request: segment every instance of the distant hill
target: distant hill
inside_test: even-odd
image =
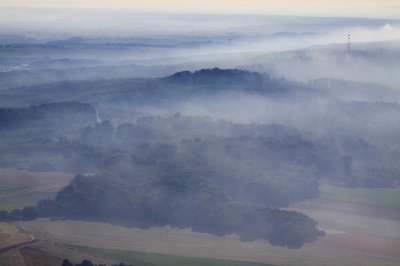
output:
[[[234,69],[226,69],[215,68],[211,69],[203,69],[193,72],[187,71],[179,72],[165,78],[166,81],[183,84],[190,85],[204,85],[208,84],[231,85],[241,85],[262,86],[271,81],[269,76],[261,74],[256,72],[252,72],[244,70]]]
[[[95,105],[100,102],[125,103],[140,105],[148,102],[152,104],[161,101],[176,101],[200,95],[214,96],[215,91],[236,92],[247,92],[268,95],[285,95],[288,93],[296,91],[304,91],[305,86],[299,83],[290,82],[284,79],[272,79],[266,74],[235,69],[224,69],[214,68],[212,69],[202,69],[194,72],[184,71],[162,78],[122,79],[87,81],[67,81],[22,87],[0,91],[0,102],[3,106],[18,105],[37,105],[50,102],[65,101],[87,102]],[[312,93],[316,89],[310,89],[306,93]]]

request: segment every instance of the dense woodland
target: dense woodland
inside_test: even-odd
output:
[[[318,196],[320,181],[327,181],[354,187],[394,187],[400,184],[398,160],[400,154],[393,128],[382,129],[389,138],[377,139],[373,130],[359,135],[364,116],[373,113],[376,117],[367,117],[373,122],[386,122],[389,116],[394,121],[400,109],[397,104],[373,102],[329,102],[329,117],[339,109],[348,114],[340,132],[310,127],[298,127],[294,124],[265,122],[242,123],[204,116],[164,113],[156,115],[144,112],[142,108],[150,103],[165,107],[173,102],[186,101],[194,92],[211,97],[232,91],[272,98],[279,104],[297,94],[307,85],[272,79],[267,75],[245,71],[212,69],[195,72],[181,72],[163,79],[148,80],[108,81],[95,90],[96,82],[82,82],[74,84],[49,84],[40,88],[30,87],[22,88],[0,94],[0,100],[10,99],[14,102],[23,91],[36,91],[35,106],[0,109],[0,166],[42,171],[52,170],[74,172],[78,174],[69,186],[58,192],[56,199],[40,201],[36,206],[10,212],[0,212],[0,220],[27,220],[43,217],[109,222],[126,226],[144,228],[167,225],[220,235],[237,234],[243,241],[266,240],[275,245],[297,248],[323,234],[316,226],[316,222],[301,213],[278,209],[291,203]],[[307,102],[328,95],[312,87],[304,92],[301,101]],[[116,108],[133,98],[131,109],[134,119],[125,119]],[[98,107],[107,119],[103,121],[98,117]],[[27,98],[21,98],[20,105],[26,104]],[[332,119],[325,124],[338,122]],[[56,103],[47,103],[57,98]],[[85,87],[79,91],[77,85]]]

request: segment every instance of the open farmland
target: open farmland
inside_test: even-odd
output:
[[[320,198],[291,205],[289,209],[302,212],[319,222],[319,226],[328,234],[314,243],[306,245],[300,250],[292,250],[273,246],[263,241],[248,243],[241,242],[235,235],[219,237],[166,227],[146,230],[131,228],[131,229],[109,224],[75,221],[52,221],[44,219],[21,223],[24,229],[39,239],[39,243],[35,244],[32,249],[25,249],[23,253],[17,250],[7,252],[1,256],[4,265],[22,265],[21,261],[37,261],[43,252],[47,252],[45,257],[54,262],[64,257],[72,258],[78,261],[87,258],[100,262],[123,262],[141,265],[189,265],[229,265],[252,265],[256,264],[285,265],[398,265],[400,261],[400,209],[383,207],[395,203],[400,195],[398,191],[392,190],[386,195],[384,190],[350,189],[323,184]],[[3,205],[8,204],[12,206],[27,205],[45,197],[54,197],[57,190],[66,185],[73,178],[73,174],[53,173],[43,173],[0,169],[0,176],[2,183],[0,194],[6,200]],[[2,244],[8,246],[29,240],[29,235],[17,232],[12,224],[2,223]],[[345,197],[335,196],[343,192]],[[369,202],[363,204],[358,202]]]
[[[0,223],[0,265],[3,266],[26,265],[24,259],[19,250],[19,248],[27,244],[35,242],[35,239],[30,235],[22,231],[18,230],[19,226],[14,224],[8,223]]]
[[[320,187],[321,193],[320,198],[329,200],[340,201],[355,203],[368,204],[387,208],[391,208],[400,209],[400,191],[392,189],[375,189],[359,188],[355,189],[338,186],[333,185],[324,183]]]
[[[376,191],[364,190],[353,190],[324,184],[320,198],[293,204],[287,208],[302,212],[316,220],[327,235],[317,241],[298,250],[293,250],[273,246],[263,240],[250,243],[241,242],[235,234],[223,237],[193,232],[188,229],[182,230],[165,227],[145,230],[101,223],[77,221],[52,221],[44,219],[21,223],[23,229],[36,237],[40,241],[22,252],[15,250],[2,254],[1,259],[4,265],[25,265],[17,261],[38,261],[45,251],[47,258],[52,261],[66,257],[78,261],[89,257],[92,261],[107,263],[123,262],[141,265],[250,265],[258,264],[271,265],[400,265],[400,209],[382,207],[378,198],[377,204],[363,204],[354,202]],[[0,195],[7,195],[6,199],[18,199],[19,192],[23,200],[26,193],[38,198],[48,195],[53,196],[59,188],[66,185],[74,175],[58,173],[41,173],[12,170],[0,170],[1,176],[4,185]],[[5,233],[1,235],[7,246],[19,241],[26,241],[29,235],[16,232],[12,224],[3,223],[2,227],[4,232],[8,232],[10,236]],[[326,199],[332,192],[330,191],[347,190],[348,196],[341,199]],[[395,202],[400,193],[392,190],[389,195]],[[23,204],[17,200],[9,204]],[[378,191],[384,197],[382,192]]]
[[[356,189],[347,188],[326,184],[322,184],[320,199],[308,200],[291,205],[291,209],[302,212],[311,217],[319,222],[320,227],[325,228],[328,235],[322,238],[317,242],[323,246],[331,247],[333,249],[343,249],[373,254],[378,254],[383,256],[400,257],[400,192],[396,190]],[[330,235],[329,232],[337,232]],[[387,265],[382,262],[381,265]]]
[[[34,172],[21,170],[5,169],[0,169],[0,209],[9,211],[16,208],[20,208],[25,206],[34,205],[39,200],[47,198],[53,198],[57,192],[63,187],[69,184],[69,182],[73,179],[74,175],[69,173],[53,172]]]
[[[326,235],[315,242],[297,250],[293,250],[273,246],[263,240],[249,243],[242,242],[234,235],[219,237],[208,234],[196,233],[187,229],[183,230],[166,227],[145,230],[101,223],[77,221],[52,221],[44,219],[23,223],[23,228],[40,239],[43,247],[55,244],[77,254],[82,252],[107,259],[142,265],[184,265],[191,261],[197,265],[214,265],[216,259],[221,263],[226,260],[252,263],[282,265],[400,265],[400,209],[382,207],[377,204],[362,204],[335,200],[319,199],[305,201],[291,205],[289,209],[302,212],[315,219],[319,222],[319,226],[325,230]],[[357,200],[360,196],[358,190],[353,194]],[[324,198],[324,188],[320,197]]]
[[[0,266],[27,266],[31,265],[34,266],[38,265],[43,266],[59,266],[63,258],[67,257],[76,261],[81,261],[85,259],[89,259],[94,262],[100,264],[105,264],[109,265],[117,263],[117,261],[99,258],[91,255],[85,252],[80,252],[67,247],[48,243],[47,241],[38,241],[38,239],[28,233],[21,227],[19,223],[14,224],[10,223],[0,223]]]
[[[136,257],[134,253],[128,252],[141,252],[199,258],[207,258],[224,260],[245,261],[256,263],[282,265],[396,265],[400,264],[400,253],[397,252],[399,241],[395,239],[378,238],[385,243],[382,249],[392,244],[391,250],[383,252],[375,247],[364,249],[360,246],[349,247],[348,245],[341,246],[336,244],[342,240],[336,240],[339,235],[345,237],[354,236],[347,233],[328,229],[329,234],[313,244],[309,244],[298,250],[292,250],[273,246],[263,241],[248,243],[242,242],[235,236],[218,237],[207,234],[194,233],[189,230],[180,230],[167,227],[161,228],[153,228],[148,230],[130,229],[118,226],[100,223],[72,221],[52,221],[42,219],[31,222],[23,223],[24,228],[43,240],[64,245],[86,247],[85,251],[90,252],[89,248],[95,248],[92,253],[109,258],[119,259]],[[152,265],[165,265],[161,263]]]
[[[152,265],[175,266],[184,266],[188,265],[193,266],[273,266],[269,264],[262,264],[256,263],[235,261],[214,259],[186,257],[182,256],[163,255],[150,253],[140,252],[125,251],[113,250],[109,250],[93,248],[81,247],[74,247],[74,249],[86,252],[100,256],[114,259],[117,261],[123,261],[130,264],[135,265]]]
[[[7,247],[12,246],[25,242],[29,241],[31,239],[29,235],[19,232],[14,225],[15,224],[7,223],[0,223],[0,250],[2,250]]]

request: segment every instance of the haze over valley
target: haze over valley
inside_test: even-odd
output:
[[[400,18],[385,12],[369,16],[308,15],[289,12],[281,14],[277,7],[269,13],[190,11],[143,9],[60,7],[21,7],[0,5],[0,40],[0,243],[0,265],[84,265],[89,262],[100,265],[245,265],[397,265],[400,261],[400,52]]]

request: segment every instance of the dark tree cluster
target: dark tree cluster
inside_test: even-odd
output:
[[[264,181],[265,186],[249,187],[242,183],[247,181],[234,178],[207,166],[206,162],[190,162],[191,158],[174,150],[174,146],[142,146],[140,152],[126,157],[120,157],[110,161],[103,174],[90,176],[77,176],[71,184],[59,192],[54,200],[43,200],[34,208],[15,210],[8,215],[8,220],[29,219],[40,217],[51,217],[59,219],[73,219],[108,222],[133,227],[147,228],[167,225],[179,228],[190,228],[194,231],[214,234],[221,236],[236,233],[243,241],[266,240],[276,245],[292,248],[299,248],[305,243],[313,241],[323,233],[316,228],[316,222],[300,213],[275,209],[267,206],[285,205],[288,199],[274,190]],[[258,187],[259,197],[254,197],[253,192]],[[249,179],[250,184],[255,183]]]

